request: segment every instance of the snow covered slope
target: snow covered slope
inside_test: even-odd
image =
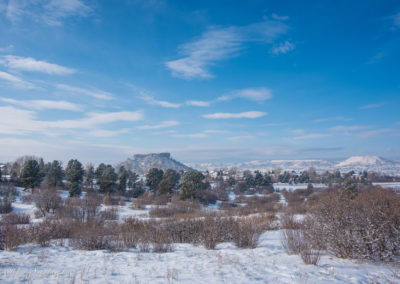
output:
[[[353,156],[337,164],[336,167],[348,167],[355,166],[359,167],[366,166],[364,167],[379,166],[390,165],[394,165],[394,162],[387,160],[377,156]]]
[[[358,172],[363,170],[372,171],[395,175],[400,175],[400,163],[392,161],[376,156],[353,156],[341,162],[337,162],[325,160],[259,160],[237,163],[221,163],[215,164],[211,163],[197,164],[193,164],[192,167],[201,170],[209,170],[234,167],[240,170],[271,170],[275,168],[280,168],[281,170],[298,171],[308,170],[310,167],[314,167],[317,172],[340,170],[340,171],[344,172],[353,170]]]

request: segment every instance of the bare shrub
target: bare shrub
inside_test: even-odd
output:
[[[30,222],[30,217],[28,214],[20,213],[9,213],[4,215],[3,214],[1,221],[1,225],[10,225],[25,224],[29,224]]]
[[[21,197],[21,201],[26,204],[31,204],[33,201],[33,195],[31,194],[26,194]]]
[[[72,246],[79,249],[88,250],[95,250],[108,249],[111,247],[110,242],[112,239],[112,235],[108,229],[103,222],[94,220],[88,220],[85,224],[80,224],[80,228],[74,234],[71,241]]]
[[[247,218],[237,219],[232,229],[232,238],[237,247],[242,248],[254,248],[257,246],[258,240],[262,232],[262,228],[259,222],[258,223],[259,219],[249,217],[251,218]]]
[[[333,253],[336,257],[347,258],[377,260],[390,261],[400,255],[400,196],[393,191],[376,187],[367,187],[359,191],[359,193],[352,198],[345,194],[333,191],[320,195],[319,200],[314,203],[306,220],[305,224],[309,237],[315,243],[323,244],[329,252]]]
[[[281,231],[281,243],[286,253],[290,255],[296,254],[300,254],[301,250],[302,240],[302,232],[298,229],[285,229]]]
[[[172,251],[172,239],[168,232],[164,226],[155,226],[152,231],[153,231],[152,238],[153,252],[162,253],[168,252]]]
[[[133,218],[127,218],[119,227],[119,229],[120,235],[125,246],[125,247],[130,248],[136,248],[139,241],[139,233],[138,233],[141,229],[142,225],[142,222],[137,219]]]
[[[46,216],[49,213],[55,213],[56,210],[61,206],[62,202],[62,200],[55,190],[49,189],[42,189],[37,193],[33,194],[33,199],[37,208],[41,214],[42,216]]]
[[[189,213],[193,213],[199,210],[200,210],[200,206],[198,202],[190,201],[174,200],[166,207],[158,207],[152,208],[149,212],[150,217],[165,218],[173,217],[176,216]]]
[[[280,215],[280,220],[281,228],[288,229],[300,229],[302,225],[302,222],[301,222],[295,218],[294,214],[292,214],[288,212],[284,212],[284,213]]]
[[[314,248],[313,247],[310,243],[305,240],[303,240],[303,242],[301,246],[300,255],[304,263],[310,265],[317,265],[319,262],[321,254],[320,253],[320,249]]]
[[[133,200],[132,204],[132,208],[135,209],[145,209],[147,205],[153,204],[153,202],[154,194],[148,192],[144,194]]]
[[[224,201],[228,201],[229,199],[229,184],[226,182],[218,182],[215,188],[214,187],[214,191],[216,195],[218,200]]]
[[[1,197],[5,197],[11,200],[14,200],[17,195],[18,197],[19,193],[15,186],[11,183],[6,183],[1,185],[0,186],[0,195]]]
[[[118,208],[114,207],[113,208],[109,208],[104,210],[100,212],[100,218],[103,220],[118,220]]]
[[[10,225],[6,226],[1,226],[0,229],[0,248],[12,251],[16,249],[17,247],[25,242],[26,233],[24,228],[18,228],[17,225]]]
[[[32,239],[42,247],[50,246],[49,245],[49,244],[53,237],[57,227],[58,226],[49,219],[47,218],[37,225],[31,226],[30,231]]]
[[[107,195],[104,196],[103,200],[103,204],[107,206],[111,206],[124,205],[125,203],[124,199],[118,196],[115,196],[107,194]]]
[[[72,197],[67,199],[65,204],[57,213],[58,218],[68,218],[80,221],[80,222],[84,222],[88,220],[97,218],[99,211],[99,206],[101,205],[102,199],[98,194],[91,192],[86,194],[85,198],[80,198]]]
[[[12,207],[12,202],[9,198],[5,197],[1,198],[0,199],[0,214],[9,213],[11,212],[13,208]]]

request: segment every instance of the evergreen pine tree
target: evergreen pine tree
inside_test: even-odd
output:
[[[42,180],[42,176],[39,164],[36,160],[27,160],[24,164],[21,176],[22,184],[26,189],[30,188],[32,189],[37,186],[39,186]]]
[[[65,171],[66,179],[67,183],[67,187],[69,191],[71,197],[76,196],[80,196],[81,192],[84,170],[81,163],[77,160],[75,159],[71,159],[68,163],[67,167]]]

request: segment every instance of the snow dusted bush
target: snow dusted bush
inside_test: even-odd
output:
[[[352,197],[346,194],[333,191],[322,195],[313,205],[306,219],[305,226],[306,232],[313,243],[319,244],[338,257],[347,258],[390,261],[400,254],[400,196],[391,190],[383,189],[379,187],[369,187],[361,190],[356,196]]]

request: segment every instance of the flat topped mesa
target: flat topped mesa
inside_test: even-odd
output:
[[[162,152],[164,153],[157,153],[141,154],[137,154],[133,155],[133,158],[136,159],[141,159],[149,157],[151,157],[158,158],[156,157],[163,158],[170,158],[171,156],[171,154],[167,152]]]
[[[171,159],[171,154],[167,152],[162,153],[137,154],[135,154],[132,158],[128,158],[124,161],[123,161],[116,165],[117,168],[123,166],[128,169],[130,169],[134,172],[140,174],[144,174],[148,172],[152,168],[158,168],[163,170],[172,169],[178,171],[188,171],[193,169],[179,162],[172,158]]]

